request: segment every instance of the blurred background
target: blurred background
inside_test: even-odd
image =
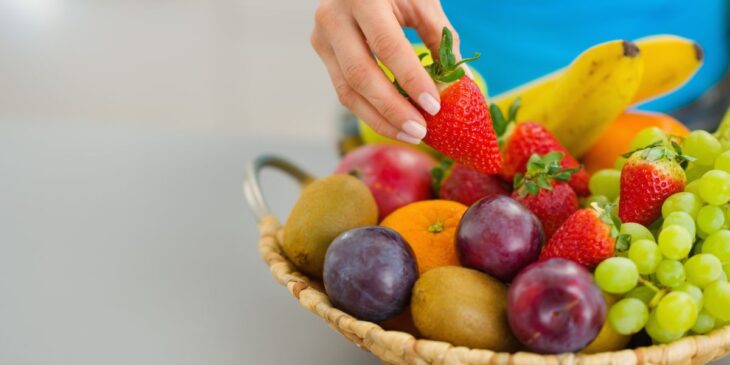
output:
[[[309,0],[283,3],[260,0],[217,0],[213,1],[167,0],[162,1],[0,0],[0,117],[2,121],[50,121],[57,123],[154,127],[255,134],[259,136],[314,141],[322,141],[334,135],[331,125],[336,112],[336,100],[325,71],[308,42],[317,1]]]

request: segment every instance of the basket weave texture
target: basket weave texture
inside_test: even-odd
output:
[[[292,263],[288,261],[281,251],[282,227],[274,215],[266,215],[260,222],[259,252],[269,267],[275,279],[289,290],[302,306],[323,319],[335,330],[359,347],[372,353],[387,364],[500,365],[530,365],[545,364],[586,365],[683,364],[705,364],[728,354],[730,347],[730,325],[704,335],[687,337],[667,345],[661,345],[594,354],[576,354],[544,355],[526,352],[508,353],[499,353],[487,350],[457,347],[445,342],[418,339],[407,333],[395,331],[388,331],[371,322],[361,321],[333,307],[328,298],[319,285],[310,281],[306,276],[298,272]]]

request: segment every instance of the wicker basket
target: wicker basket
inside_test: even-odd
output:
[[[298,272],[283,254],[280,248],[282,228],[276,217],[272,215],[262,195],[258,179],[261,168],[274,167],[290,175],[302,183],[312,179],[311,175],[283,159],[271,156],[262,156],[249,165],[243,187],[246,198],[259,221],[260,236],[258,245],[260,254],[269,267],[275,279],[288,290],[307,309],[323,319],[335,330],[359,347],[372,353],[387,364],[462,364],[466,365],[507,364],[512,365],[555,364],[605,364],[620,365],[643,364],[703,364],[719,359],[728,354],[730,347],[730,325],[705,335],[688,337],[669,344],[595,354],[576,354],[544,355],[526,352],[508,353],[498,353],[488,350],[457,347],[445,342],[418,339],[407,333],[385,330],[374,323],[359,320],[333,307],[320,285]]]

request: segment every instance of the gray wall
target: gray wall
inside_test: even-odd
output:
[[[335,117],[337,102],[323,67],[309,45],[309,35],[317,2],[313,0],[281,1],[247,0],[178,0],[156,1],[134,0],[0,0],[0,122],[10,120],[40,120],[61,123],[102,123],[131,125],[151,125],[179,128],[213,129],[233,133],[247,133],[303,140],[323,140],[334,135],[332,121]]]

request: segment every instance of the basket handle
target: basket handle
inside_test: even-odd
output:
[[[243,192],[249,206],[259,222],[266,216],[271,214],[271,210],[266,202],[261,189],[260,172],[266,167],[273,167],[285,173],[298,181],[302,186],[315,178],[312,175],[285,159],[271,155],[262,155],[249,163],[247,167],[243,183]]]

